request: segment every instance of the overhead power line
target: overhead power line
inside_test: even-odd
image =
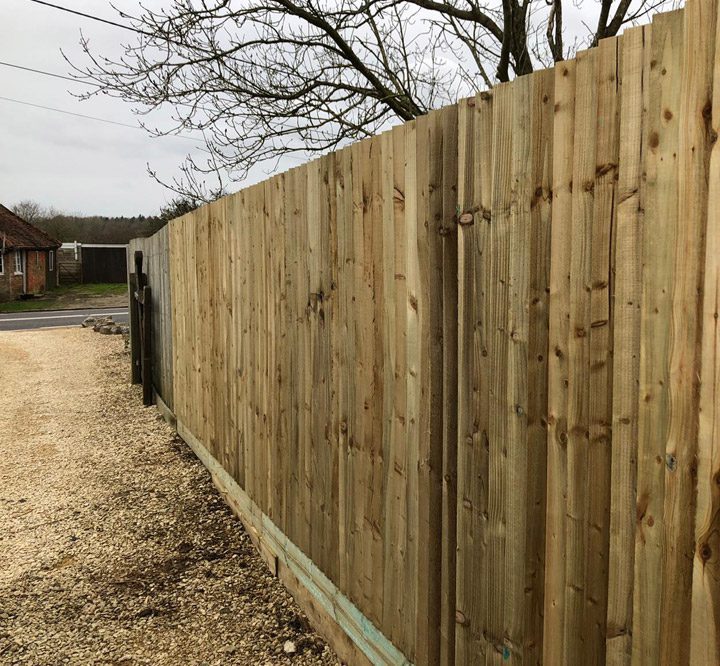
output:
[[[100,84],[82,79],[60,74],[53,72],[42,70],[4,61],[0,61],[0,66],[4,66],[50,77],[69,81],[76,84],[94,86],[99,88],[103,87]],[[208,113],[214,113],[205,107],[184,102],[173,102],[174,105],[206,111]]]
[[[116,27],[148,36],[152,36],[152,34],[135,28],[130,26],[83,12],[42,0],[28,0],[31,2],[41,5],[86,18],[92,20],[110,25]]]
[[[144,128],[138,125],[133,125],[103,118],[78,113],[56,108],[7,97],[0,96],[0,100],[13,103],[63,114],[119,126],[140,131],[147,132]],[[200,143],[205,143],[204,141],[197,138],[176,134],[161,135],[175,137]]]
[[[66,80],[75,83],[81,83],[86,85],[89,83],[64,75],[20,65],[3,61],[0,61],[0,65],[35,73],[55,78]],[[90,83],[90,85],[99,85],[94,83]]]
[[[28,0],[31,2],[43,6],[65,12],[132,32],[154,39],[160,39],[168,43],[172,44],[210,55],[215,55],[213,52],[198,46],[175,40],[167,36],[143,30],[132,26],[107,19],[73,9],[43,0]]]

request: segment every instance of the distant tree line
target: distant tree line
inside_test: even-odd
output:
[[[138,237],[146,237],[154,234],[170,220],[193,210],[199,206],[201,202],[185,197],[177,197],[161,208],[159,214],[150,216],[140,215],[130,217],[122,216],[82,216],[66,214],[52,207],[46,208],[31,200],[22,201],[12,206],[12,210],[21,218],[41,229],[60,242],[73,242],[107,244],[127,244],[130,239]]]

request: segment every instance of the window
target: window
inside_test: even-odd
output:
[[[22,254],[20,250],[16,250],[14,254],[15,262],[15,274],[23,274],[22,258]]]
[[[49,271],[54,271],[54,251],[50,249],[49,254]]]

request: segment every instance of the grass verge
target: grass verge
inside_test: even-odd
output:
[[[99,306],[103,307],[107,304],[98,302],[108,299],[117,299],[127,296],[127,287],[126,283],[112,284],[91,283],[87,284],[60,286],[48,291],[42,296],[27,300],[15,300],[7,302],[0,302],[0,313],[7,313],[48,310],[79,308]]]

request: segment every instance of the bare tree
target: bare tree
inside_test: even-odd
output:
[[[563,0],[174,0],[168,9],[121,16],[138,33],[136,42],[125,46],[122,58],[114,60],[95,53],[86,39],[81,42],[89,61],[74,65],[76,76],[93,85],[85,97],[107,93],[132,103],[141,115],[170,104],[175,117],[172,128],[147,127],[157,135],[189,130],[203,133],[208,157],[202,164],[188,156],[179,176],[168,186],[178,194],[195,200],[217,198],[223,184],[208,193],[202,179],[208,174],[229,173],[232,179],[241,180],[254,165],[295,153],[304,154],[333,150],[346,143],[373,134],[399,120],[406,121],[465,96],[572,55],[565,45]],[[598,20],[574,46],[590,45],[617,33],[626,25],[669,3],[664,0],[600,0]]]
[[[44,212],[41,206],[36,202],[29,200],[24,200],[17,203],[12,206],[12,211],[22,219],[32,224],[35,221],[43,216]]]

